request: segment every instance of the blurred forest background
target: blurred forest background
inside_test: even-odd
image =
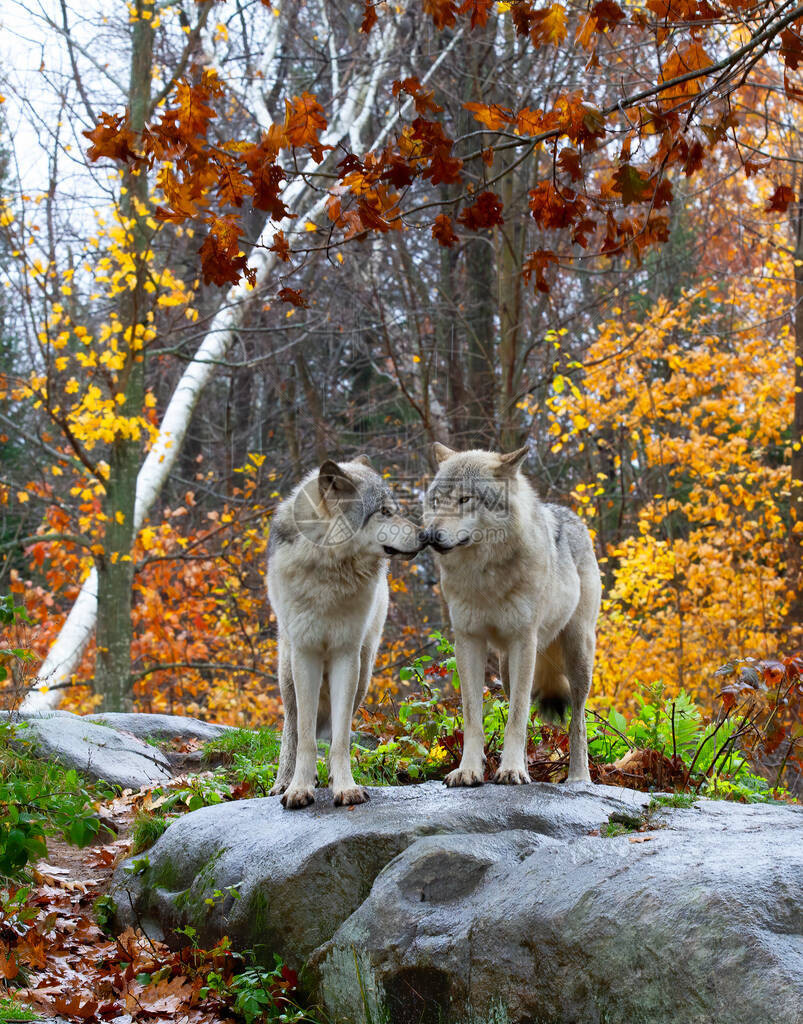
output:
[[[637,166],[639,152],[655,157],[655,132],[638,112],[597,147],[542,144],[522,150],[503,111],[543,111],[556,98],[594,89],[599,109],[615,106],[623,85],[667,78],[668,57],[717,21],[692,3],[679,14],[670,3],[559,5],[563,20],[539,46],[517,29],[515,4],[486,4],[473,29],[459,6],[426,0],[373,5],[335,0],[130,3],[10,3],[4,4],[0,117],[0,588],[29,609],[25,639],[43,660],[75,625],[69,656],[49,660],[43,699],[73,710],[130,706],[247,724],[278,719],[275,630],[263,587],[271,511],[303,473],[325,458],[367,453],[417,514],[433,439],[458,447],[531,448],[526,470],[545,500],[569,504],[583,515],[594,535],[605,583],[593,701],[627,709],[641,685],[663,681],[669,695],[683,688],[704,702],[718,691],[714,669],[734,656],[772,657],[801,645],[802,458],[803,254],[801,95],[788,81],[797,64],[777,57],[800,43],[773,36],[735,88],[692,110],[695,89],[676,98],[687,148],[648,191]],[[254,285],[201,271],[197,250],[217,238],[188,196],[184,216],[157,216],[148,175],[130,163],[91,159],[87,138],[108,111],[127,110],[135,137],[184,79],[209,84],[210,68],[226,94],[204,93],[217,114],[210,139],[256,139],[271,124],[291,124],[285,98],[314,94],[326,115],[319,138],[333,148],[317,155],[286,153],[282,200],[292,215],[277,240],[268,211],[240,203],[243,235],[234,241],[259,270]],[[343,156],[379,150],[416,116],[433,116],[433,107],[464,164],[461,183],[417,179],[409,188],[403,230],[353,230],[332,205],[344,183]],[[375,698],[398,685],[398,671],[445,622],[428,553],[391,568],[393,599],[377,671]],[[592,181],[625,245],[595,245],[564,211]],[[504,205],[503,223],[457,215],[458,200],[490,188]],[[735,49],[749,15],[725,3],[710,54]],[[560,199],[541,205],[554,165],[574,187]],[[32,682],[38,663],[15,663],[6,697]],[[599,39],[592,50],[581,38],[593,5]],[[169,466],[146,502],[141,490],[145,460],[152,479]],[[662,19],[661,49],[644,42]],[[82,619],[89,581],[98,605]]]

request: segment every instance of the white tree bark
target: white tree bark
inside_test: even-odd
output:
[[[277,259],[267,248],[270,240],[265,236],[274,229],[267,223],[250,262],[257,267],[257,282],[253,290],[242,281],[229,292],[226,306],[215,316],[205,337],[178,383],[165,412],[158,435],[138,474],[135,507],[135,530],[139,530],[174,466],[195,407],[204,389],[231,346],[250,296],[264,287]],[[77,668],[94,630],[97,616],[97,571],[93,568],[82,585],[78,596],[22,704],[23,711],[45,710],[57,707],[64,690]],[[382,76],[391,64],[388,59],[396,44],[396,26],[381,33],[375,30],[369,38],[369,52],[364,74],[355,76],[340,106],[336,120],[328,129],[322,141],[332,146],[346,138],[352,151],[360,149]],[[302,175],[285,186],[282,197],[289,209],[302,210],[297,222],[313,221],[323,212],[327,196],[310,192],[304,176],[317,168],[311,159]],[[390,114],[372,144],[375,149],[383,144],[396,121],[409,111],[410,101]],[[445,58],[457,39],[457,33],[448,48],[442,52],[422,80],[426,82]]]

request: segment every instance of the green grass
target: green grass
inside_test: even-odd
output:
[[[281,733],[270,727],[261,727],[253,730],[245,729],[236,729],[227,732],[222,736],[205,744],[203,748],[203,759],[210,760],[214,756],[233,761],[236,754],[266,763],[278,761],[281,739]]]
[[[151,847],[167,829],[169,822],[161,815],[140,811],[135,818],[132,829],[132,854],[137,854]]]
[[[676,792],[668,795],[661,795],[653,797],[650,803],[649,810],[652,811],[662,807],[684,808],[687,809],[692,807],[700,799],[695,793]]]
[[[0,997],[0,1022],[30,1022],[37,1021],[40,1019],[37,1014],[27,1007],[18,1002],[12,997]]]

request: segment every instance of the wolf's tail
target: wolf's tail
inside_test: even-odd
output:
[[[570,686],[564,670],[563,650],[559,638],[556,638],[548,648],[538,652],[533,685],[533,694],[538,703],[540,712],[543,717],[550,720],[562,721],[566,716],[570,703]]]

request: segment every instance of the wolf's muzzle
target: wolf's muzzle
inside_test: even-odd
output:
[[[455,547],[462,546],[468,543],[469,536],[455,543],[450,544],[448,534],[444,531],[435,527],[431,527],[427,530],[419,532],[419,538],[422,542],[422,546],[428,545],[433,547],[435,551],[442,554],[451,550]]]

